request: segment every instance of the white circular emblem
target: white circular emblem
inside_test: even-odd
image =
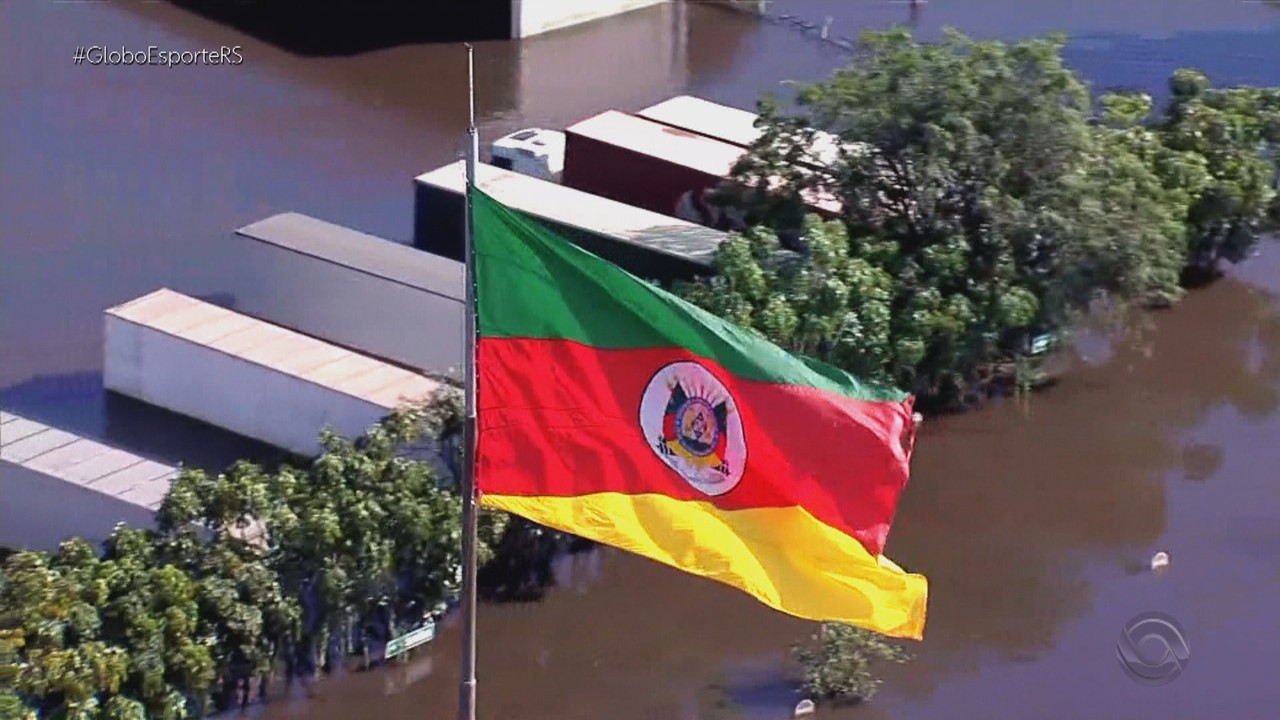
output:
[[[737,485],[743,475],[747,453],[741,418],[735,403],[727,388],[705,368],[696,362],[680,361],[663,366],[650,380],[640,402],[640,424],[648,445],[654,453],[695,488],[710,496],[724,495]]]

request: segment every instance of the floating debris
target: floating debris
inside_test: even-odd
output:
[[[811,715],[815,712],[815,705],[813,701],[809,699],[804,699],[797,704],[794,710],[794,717],[801,717]]]
[[[1170,558],[1168,553],[1162,551],[1156,553],[1151,560],[1151,568],[1153,572],[1160,573],[1166,570],[1170,563]]]

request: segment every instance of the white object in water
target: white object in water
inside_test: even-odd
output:
[[[1162,551],[1156,553],[1151,560],[1151,568],[1153,572],[1161,572],[1167,568],[1170,562],[1170,558],[1168,553]]]
[[[809,699],[802,699],[796,706],[794,712],[794,717],[801,717],[813,714],[815,710],[815,706],[813,701]]]

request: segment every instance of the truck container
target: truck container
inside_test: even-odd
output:
[[[441,383],[411,371],[164,288],[104,311],[104,384],[106,389],[308,458],[320,452],[319,432],[327,426],[348,437],[357,437],[403,403],[426,400],[441,387]]]
[[[744,154],[740,147],[614,110],[609,110],[572,125],[565,132],[563,185],[669,216],[676,216],[682,195],[714,187],[729,176],[735,164]]]
[[[684,95],[674,97],[639,111],[638,116],[675,128],[727,143],[747,151],[763,132],[755,124],[760,117],[755,113],[691,96]],[[812,161],[801,161],[802,166],[815,170],[835,161],[839,155],[840,139],[831,133],[816,131],[811,153]],[[838,217],[842,211],[842,205],[838,199],[826,192],[810,191],[805,196],[809,210],[828,217]]]
[[[746,224],[741,216],[720,214],[705,205],[710,199],[710,192],[724,183],[735,165],[746,153],[747,145],[740,145],[655,121],[610,110],[566,129],[566,152],[563,176],[564,184],[688,220],[714,226],[727,222],[729,227],[741,227]],[[838,217],[842,211],[841,202],[825,193],[806,191],[803,195],[808,209],[826,217]],[[743,139],[742,117],[731,121],[723,134]]]
[[[464,311],[463,265],[459,262],[297,213],[281,213],[243,227],[227,240],[243,261],[220,283],[230,296],[230,306],[234,310],[304,334],[427,373],[459,377],[462,368]]]
[[[562,234],[577,245],[641,277],[663,283],[713,274],[716,250],[728,235],[710,228],[483,163],[477,163],[477,187],[501,203]],[[458,262],[462,260],[465,174],[465,161],[458,161],[415,178],[415,247]]]
[[[639,117],[748,149],[759,137],[762,131],[754,125],[759,116],[752,112],[687,95],[674,97],[636,112]]]
[[[87,437],[14,413],[0,411],[0,499],[0,546],[54,552],[64,540],[77,536],[96,546],[106,540],[120,522],[137,528],[154,528],[156,513],[182,469],[178,465]],[[251,542],[261,535],[262,525],[254,521],[247,526],[227,529],[232,535]],[[434,461],[434,455],[424,454],[425,460]]]
[[[748,150],[763,132],[755,124],[760,117],[755,113],[692,96],[684,95],[674,97],[638,111],[637,116],[674,128],[690,132]],[[817,130],[814,145],[814,155],[820,160],[832,161],[837,157],[839,140],[835,135]]]
[[[155,513],[178,472],[178,468],[9,412],[0,412],[0,521],[0,546],[55,552],[59,544],[71,537],[80,537],[94,544],[105,541],[119,522],[136,527],[153,527]]]

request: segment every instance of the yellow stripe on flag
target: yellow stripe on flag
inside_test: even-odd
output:
[[[873,557],[857,540],[822,523],[800,507],[721,510],[706,502],[678,500],[659,494],[632,495],[610,492],[571,497],[481,496],[481,505],[517,514],[538,523],[647,557],[675,568],[733,586],[782,612],[810,620],[843,622],[895,637],[921,640],[926,616],[928,586],[925,576],[907,573],[885,557]]]

